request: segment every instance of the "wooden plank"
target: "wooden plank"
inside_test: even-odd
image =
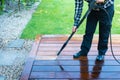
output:
[[[42,38],[42,41],[65,41],[69,38],[67,37],[56,37],[52,38]],[[82,38],[77,37],[73,37],[73,39],[72,37],[70,41],[82,41],[83,40],[83,36]],[[119,40],[116,42],[120,42],[118,37],[115,37],[111,39],[113,40],[111,41],[115,42],[115,40]],[[98,41],[99,40],[96,36],[95,38],[94,36],[93,41]],[[109,41],[110,41],[110,40],[109,39]]]
[[[78,72],[76,71],[80,72],[78,71],[83,72],[92,72],[93,70],[93,69],[97,72],[119,72],[120,74],[120,67],[118,66],[108,65],[110,66],[104,66],[100,65],[102,66],[97,65],[93,66],[87,64],[83,66],[82,64],[82,66],[80,65],[73,66],[71,65],[64,66],[62,65],[58,66],[60,65],[54,66],[50,66],[46,65],[42,66],[33,66],[32,71],[33,72],[59,72],[63,70],[59,67],[62,66],[62,69],[63,67],[64,71],[71,72]]]
[[[61,71],[61,68],[58,66],[50,66],[46,65],[48,66],[33,66],[32,71],[33,72],[40,72],[38,71],[50,72],[50,71],[53,72]]]
[[[37,55],[38,56],[53,56],[57,55],[57,52],[52,51],[46,52],[48,51],[44,52],[46,51],[39,51]],[[60,55],[63,56],[72,56],[76,53],[79,51],[74,51],[70,52],[66,51],[68,52],[64,51],[62,51]],[[92,51],[91,53],[91,50],[88,54],[88,56],[92,55],[90,56],[95,56],[99,54],[95,51],[94,52]],[[120,56],[120,52],[116,51],[114,51],[114,55],[116,56]],[[106,54],[108,56],[112,55],[111,51],[107,51]]]
[[[39,50],[37,51],[41,52],[41,51],[43,52],[48,51],[46,52],[54,51],[55,52],[60,50],[62,48],[60,47],[39,47]],[[71,52],[72,51],[76,51],[80,50],[80,47],[65,47],[64,50],[65,51]],[[120,51],[119,47],[114,46],[113,49],[115,51],[116,51],[120,52]],[[97,47],[91,47],[90,51],[96,51],[97,53]],[[108,48],[108,51],[111,51],[111,48]]]
[[[69,35],[43,35],[42,38],[45,39],[55,39],[59,40],[59,39],[63,40],[67,39]],[[74,35],[71,40],[78,40],[83,38],[83,35]],[[119,40],[120,36],[120,35],[114,34],[112,34],[112,39],[114,40],[115,39]],[[95,34],[93,38],[94,39],[98,39],[99,35]]]
[[[54,44],[56,43],[48,44],[40,43],[40,46],[38,47],[60,47],[64,44],[56,44],[58,43]],[[69,47],[80,47],[81,44],[74,44],[76,43],[70,44],[70,43],[66,45]],[[120,47],[120,44],[114,44],[111,46],[115,47],[113,46]],[[95,46],[98,47],[96,46],[98,45],[93,43],[91,47]],[[110,44],[107,45],[110,46]]]
[[[81,57],[77,59],[74,59],[73,56],[36,56],[35,60],[81,60]],[[105,60],[114,60],[113,56],[105,56]],[[96,56],[88,56],[88,60],[95,60],[96,58]],[[119,60],[120,60],[120,56],[114,56]]]
[[[67,39],[67,37],[56,37],[58,38],[55,37],[53,38],[42,38],[41,42],[44,43],[50,43],[48,44],[53,43],[57,43],[57,41],[60,45],[60,43],[64,43]],[[78,38],[73,38],[68,42],[71,43],[78,43],[82,42],[83,38],[80,38],[76,37]],[[113,39],[112,37],[112,43],[119,43],[120,45],[120,41],[118,37],[114,37]],[[98,43],[98,38],[94,37],[96,38],[93,38],[92,42],[94,43]],[[110,40],[109,41],[110,43]]]
[[[33,66],[46,66],[44,65],[49,66],[55,66],[59,65],[66,66],[74,66],[79,65],[83,66],[87,65],[91,66],[96,64],[100,64],[100,62],[99,61],[91,60],[81,60],[83,61],[75,60],[35,60]],[[103,64],[104,62],[103,66],[111,66],[109,65],[115,66],[119,66],[120,64],[118,63],[114,60],[104,60]]]
[[[37,36],[36,37],[34,44],[33,43],[32,49],[26,62],[25,63],[25,64],[22,74],[20,78],[20,80],[28,80],[29,76],[31,72],[32,65],[36,55],[40,41],[41,37],[39,35]]]
[[[51,44],[55,43],[58,44],[62,44],[66,42],[64,41],[56,41],[58,40],[54,41],[48,41],[42,40],[41,42],[45,44]],[[75,44],[79,44],[83,42],[81,41],[69,41],[70,44],[74,44],[73,43]],[[112,41],[112,44],[120,44],[120,41],[118,40],[114,40],[116,41]],[[97,45],[98,41],[93,40],[93,42],[91,42],[95,44],[96,43]],[[109,42],[109,44],[110,44],[110,43]]]
[[[38,78],[43,79],[57,79],[55,80],[60,79],[70,79],[68,80],[72,79],[72,80],[76,79],[74,80],[78,79],[76,80],[81,79],[85,80],[90,79],[96,79],[94,80],[98,79],[102,80],[100,79],[106,79],[104,80],[108,79],[111,80],[112,79],[113,80],[120,79],[120,73],[119,75],[120,72],[32,72],[30,78],[37,79],[35,78],[40,79]]]
[[[30,78],[31,78],[40,79],[38,78],[43,79],[47,78],[51,79],[55,79],[55,72],[31,72]],[[33,80],[34,80],[35,79],[33,79]]]
[[[60,34],[56,35],[51,35],[53,34],[49,35],[44,35],[41,37],[46,38],[51,38],[54,37],[52,38],[57,37],[68,37],[70,35],[58,35]],[[83,35],[81,34],[76,34],[72,37],[83,37]],[[120,36],[119,34],[112,34],[113,39],[114,37],[119,38]],[[100,35],[96,34],[95,33],[94,37],[98,37]]]
[[[52,49],[55,48],[55,49],[58,48],[58,49],[62,47],[62,45],[60,46],[55,45],[57,46],[39,46],[39,48],[49,48],[47,49],[52,48]],[[69,49],[70,48],[80,48],[80,45],[82,44],[80,44],[76,46],[73,44],[71,44],[75,46],[68,46],[68,45],[65,47]],[[120,45],[115,45],[117,46],[113,45],[112,44],[113,50],[115,48],[119,48],[120,46]],[[97,48],[97,46],[93,45],[95,46],[91,46],[91,48]],[[107,46],[110,47],[112,46]]]
[[[68,39],[66,38],[46,38],[44,39],[43,37],[42,42],[51,42],[55,41],[62,42],[63,41],[64,42]],[[73,41],[82,42],[83,38],[73,38],[69,41]],[[112,39],[113,44],[114,42],[118,42],[119,43],[120,42],[118,38],[113,38],[115,39]],[[98,39],[97,38],[93,38],[93,41],[98,42]],[[109,41],[110,43],[110,40]]]
[[[50,41],[66,41],[68,37],[69,36],[66,36],[62,35],[64,36],[60,35],[62,36],[51,37],[53,36],[49,37],[51,36],[44,37],[44,35],[42,41],[44,42],[45,41],[49,42]],[[120,35],[118,35],[114,36],[116,35],[112,36],[112,42],[115,43],[113,42],[117,43],[115,42],[120,43],[120,39],[119,41]],[[70,41],[82,41],[83,40],[83,36],[80,36],[74,37],[74,35]],[[98,42],[98,35],[95,35],[93,38],[93,42]]]

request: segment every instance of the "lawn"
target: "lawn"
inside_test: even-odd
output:
[[[21,34],[21,38],[34,39],[37,34],[42,34],[40,35],[47,34],[70,34],[71,32],[72,26],[73,26],[74,10],[74,0],[42,0],[41,4],[39,5],[37,9],[32,16],[31,20],[30,20],[26,26],[26,27],[23,31],[22,36]],[[120,1],[118,0],[116,0],[115,5],[115,14],[113,22],[112,33],[113,34],[120,34],[120,23],[119,25],[120,19]],[[80,27],[76,34],[84,34],[85,28],[85,20],[84,22]],[[83,16],[87,8],[87,3],[85,3],[84,5],[83,14],[82,14]],[[96,31],[96,35],[98,32],[98,28]]]

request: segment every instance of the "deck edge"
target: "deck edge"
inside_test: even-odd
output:
[[[30,75],[33,63],[34,59],[36,56],[39,44],[40,44],[41,36],[39,35],[37,35],[34,42],[32,46],[32,48],[27,59],[26,60],[25,65],[22,72],[20,79],[21,80],[28,80],[29,79],[29,75]]]

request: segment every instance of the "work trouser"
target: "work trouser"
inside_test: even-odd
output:
[[[108,40],[111,29],[112,20],[114,13],[114,5],[112,5],[104,9],[108,12],[109,15],[107,15],[107,13],[103,10],[102,9],[98,10],[92,10],[90,14],[88,15],[86,25],[85,35],[84,35],[82,44],[81,45],[81,52],[85,54],[87,54],[90,49],[94,33],[96,29],[97,24],[99,21],[99,34],[98,49],[98,54],[101,55],[105,55],[106,52],[108,48]]]

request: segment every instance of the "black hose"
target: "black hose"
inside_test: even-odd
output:
[[[110,36],[109,34],[110,38],[110,46],[112,55],[116,62],[118,62],[120,65],[120,62],[115,56],[113,49],[112,42],[111,29],[110,30]],[[109,24],[110,22],[111,24],[110,20],[110,17],[108,12],[107,12],[105,8],[99,8],[103,10],[104,10],[108,17]],[[112,27],[112,25],[109,26]]]
[[[112,44],[112,40],[111,31],[110,32],[110,46],[112,55],[116,62],[118,62],[120,65],[120,61],[115,57]]]

